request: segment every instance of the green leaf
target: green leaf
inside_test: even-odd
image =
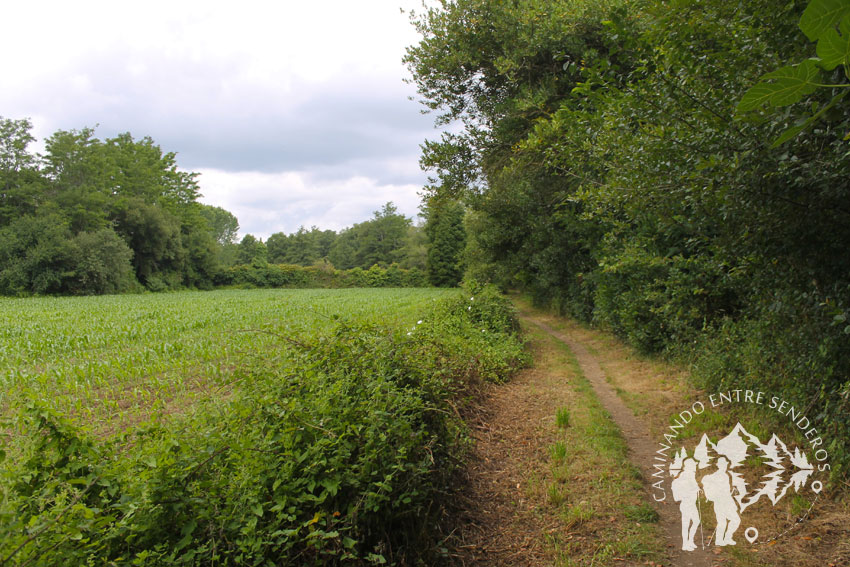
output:
[[[837,95],[826,105],[802,124],[789,128],[784,132],[772,143],[771,147],[775,148],[798,135],[801,132],[808,128],[816,122],[828,111],[844,98],[848,94],[848,90],[844,90]]]
[[[795,137],[801,132],[806,129],[809,124],[813,122],[813,119],[810,118],[806,123],[786,129],[771,145],[771,147],[775,148]]]
[[[800,20],[799,25],[800,29],[806,34],[810,41],[815,41],[820,38],[848,13],[850,13],[850,1],[846,0],[812,0],[805,10]]]
[[[817,84],[813,82],[819,73],[816,60],[808,59],[797,65],[784,67],[763,76],[760,81],[746,92],[739,103],[737,109],[741,112],[753,110],[765,104],[776,107],[789,105],[799,101],[806,95],[811,93],[817,88]]]
[[[850,15],[846,15],[841,21],[839,25],[839,31],[832,27],[825,32],[820,38],[817,44],[817,54],[821,61],[821,65],[825,70],[830,71],[839,65],[846,64],[850,55]]]

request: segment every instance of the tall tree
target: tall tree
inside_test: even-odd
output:
[[[463,223],[464,219],[464,210],[462,205],[455,201],[440,201],[433,199],[426,208],[426,217],[425,232],[428,238],[427,265],[428,278],[431,284],[440,287],[447,287],[456,286],[461,280],[463,276],[463,268],[462,257],[466,242],[466,237]]]
[[[357,265],[365,268],[377,264],[388,264],[399,261],[401,257],[401,251],[404,247],[407,230],[411,223],[410,219],[400,214],[392,202],[388,202],[380,210],[375,212],[372,219],[361,224],[356,260]]]
[[[246,234],[239,244],[237,259],[238,264],[253,264],[258,263],[263,264],[267,262],[267,252],[266,245],[259,239],[250,234]]]
[[[230,212],[220,207],[208,205],[201,205],[200,211],[208,226],[211,235],[219,245],[224,246],[236,243],[239,227],[238,219]]]
[[[21,215],[29,215],[34,214],[38,204],[38,199],[44,190],[44,180],[37,168],[36,157],[28,152],[28,146],[36,139],[31,135],[32,124],[28,119],[14,120],[0,117],[0,226]]]

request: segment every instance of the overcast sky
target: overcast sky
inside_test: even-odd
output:
[[[419,143],[437,136],[431,115],[421,115],[413,87],[402,82],[409,74],[401,62],[405,47],[419,38],[400,8],[419,8],[421,0],[195,1],[96,2],[87,0],[52,2],[5,2],[0,47],[3,57],[0,117],[31,119],[39,142],[57,130],[97,126],[96,136],[103,139],[129,130],[137,139],[149,135],[166,151],[177,151],[180,168],[201,173],[202,201],[228,209],[239,218],[242,234],[251,233],[264,239],[276,231],[292,232],[302,225],[336,230],[367,219],[387,201],[393,201],[404,214],[416,216],[425,175],[418,168]]]

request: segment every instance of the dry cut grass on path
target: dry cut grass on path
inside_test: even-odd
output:
[[[628,461],[626,442],[600,404],[568,348],[539,330],[528,328],[530,345],[537,363],[506,385],[492,386],[472,427],[476,444],[459,504],[458,523],[448,542],[455,565],[560,565],[659,565],[665,553],[655,511],[646,504],[639,470]]]
[[[671,423],[671,418],[697,400],[704,399],[707,395],[690,385],[687,372],[682,368],[657,359],[640,355],[609,334],[588,328],[573,321],[532,310],[528,304],[519,303],[533,315],[534,319],[579,342],[598,362],[608,383],[649,434],[652,440],[658,440]],[[845,485],[838,481],[829,491],[828,498],[821,498],[807,520],[795,526],[792,505],[787,512],[770,515],[756,511],[747,515],[767,531],[773,528],[781,529],[784,523],[793,527],[788,533],[776,541],[766,545],[747,546],[743,545],[711,549],[711,565],[750,567],[776,565],[827,566],[850,565],[850,499]],[[725,432],[738,420],[746,419],[749,424],[761,420],[766,431],[776,429],[782,437],[791,433],[777,429],[779,423],[765,421],[765,416],[753,414],[748,407],[723,407],[716,410],[709,410],[701,424],[690,427],[683,441],[695,443],[703,433],[713,438]],[[706,512],[704,531],[709,537],[714,527],[712,515]],[[576,467],[592,471],[595,463],[587,461],[575,463]],[[574,558],[575,564],[591,564],[585,553]],[[605,564],[594,560],[592,564]]]

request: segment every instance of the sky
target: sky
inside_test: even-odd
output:
[[[438,138],[432,115],[422,115],[413,85],[403,83],[409,73],[401,62],[405,48],[419,39],[404,10],[421,8],[421,0],[188,1],[102,2],[87,0],[52,2],[34,0],[8,3],[3,7],[1,117],[15,119],[30,118],[38,143],[30,149],[40,151],[44,139],[56,131],[93,127],[101,140],[128,131],[137,139],[148,135],[167,152],[176,152],[180,169],[198,172],[203,202],[228,209],[239,218],[241,235],[249,233],[264,239],[274,232],[294,232],[301,226],[337,230],[368,219],[389,200],[410,218],[418,214],[419,193],[427,177],[418,167],[419,145],[427,138]]]

